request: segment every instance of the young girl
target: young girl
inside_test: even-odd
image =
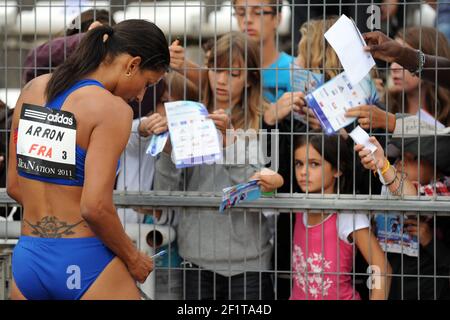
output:
[[[272,281],[268,273],[261,273],[256,270],[269,270],[272,251],[270,241],[271,235],[266,218],[262,215],[234,208],[220,214],[218,209],[189,207],[180,211],[177,229],[177,240],[180,254],[185,262],[185,299],[271,299],[273,295]],[[212,49],[207,63],[208,75],[203,92],[203,102],[210,112],[210,116],[225,138],[227,128],[259,130],[263,109],[266,104],[261,96],[261,78],[259,68],[259,57],[256,45],[242,33],[230,33],[221,37]],[[223,188],[245,182],[253,178],[260,178],[261,191],[272,191],[284,182],[277,173],[265,174],[261,170],[263,164],[250,157],[248,148],[237,151],[246,154],[246,163],[207,164],[188,168],[183,172],[175,167],[166,148],[157,161],[155,184],[157,180],[161,190],[180,190],[180,185],[184,185],[184,190],[206,193],[221,193]],[[226,138],[224,154],[235,147],[235,140]]]
[[[407,113],[415,115],[421,110],[437,120],[442,124],[437,129],[450,125],[450,95],[449,90],[439,87],[437,89],[433,83],[428,81],[423,81],[418,77],[402,67],[398,64],[394,62],[391,66],[390,74],[392,82],[388,103],[390,112],[395,113]],[[415,49],[420,49],[424,54],[436,55],[450,59],[450,49],[449,44],[444,35],[434,28],[428,27],[410,27],[398,32],[395,39],[403,45]],[[434,119],[432,119],[432,123],[434,126]],[[426,116],[422,115],[422,119]]]
[[[310,299],[317,300],[328,299],[335,300],[360,299],[359,293],[354,289],[351,273],[355,255],[354,244],[359,249],[366,260],[378,274],[374,282],[379,285],[372,288],[371,299],[385,299],[389,291],[389,279],[384,275],[391,272],[390,266],[386,259],[378,243],[369,228],[369,220],[365,214],[330,211],[331,212],[300,212],[296,214],[296,219],[293,243],[293,263],[294,281],[291,299]],[[314,130],[310,135],[297,136],[295,142],[295,170],[297,182],[303,192],[328,194],[345,193],[351,185],[351,176],[352,168],[350,158],[351,154],[345,141],[338,136],[327,136]]]
[[[419,215],[415,212],[390,212],[375,214],[376,230],[380,243],[387,252],[388,259],[393,269],[393,276],[389,299],[423,300],[428,299],[447,299],[450,295],[450,288],[448,279],[450,262],[450,217],[424,213]],[[383,148],[373,136],[371,140],[378,148],[373,154],[361,145],[356,145],[355,149],[358,153],[364,166],[369,169],[375,170],[379,169],[386,185],[382,188],[384,194],[388,192],[393,195],[411,195],[431,196],[435,195],[446,196],[450,195],[450,135],[437,132],[436,138],[433,130],[426,135],[420,137],[420,149],[418,137],[408,138],[396,137],[390,141],[396,148],[403,149],[404,153],[392,166],[385,156]],[[396,237],[390,236],[387,229],[387,220],[395,216],[401,228]],[[436,153],[439,157],[434,156],[435,138],[436,140]],[[408,132],[409,127],[404,131],[411,136],[414,132]],[[385,241],[389,236],[393,241]],[[396,241],[397,237],[401,239]]]

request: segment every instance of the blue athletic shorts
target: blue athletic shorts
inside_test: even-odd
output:
[[[97,237],[79,238],[45,238],[25,236],[21,236],[13,252],[12,261],[12,272],[17,287],[26,298],[32,300],[47,300],[51,299],[64,300],[80,299],[115,256]]]

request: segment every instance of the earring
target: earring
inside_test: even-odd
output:
[[[132,76],[131,75],[131,72],[127,72],[125,75],[128,77]]]

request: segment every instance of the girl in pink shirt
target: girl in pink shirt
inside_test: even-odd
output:
[[[290,299],[334,300],[361,299],[352,282],[352,273],[356,246],[375,272],[371,280],[371,299],[386,299],[388,295],[390,279],[384,275],[391,273],[391,268],[375,237],[369,229],[369,220],[365,214],[331,210],[319,212],[296,212],[296,219],[293,243],[293,289]],[[322,132],[312,131],[309,136],[297,136],[295,142],[295,170],[297,183],[303,192],[329,194],[344,193],[352,187],[351,180],[352,171],[351,160],[351,153],[346,141],[338,136],[326,136]]]

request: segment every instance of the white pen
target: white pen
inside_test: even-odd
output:
[[[165,250],[161,250],[161,251],[151,256],[152,259],[154,259],[162,256],[166,254],[168,252]]]
[[[139,287],[138,286],[139,293],[140,291],[141,299],[142,300],[153,300]]]
[[[385,181],[380,169],[378,168],[376,164],[377,164],[377,161],[374,155],[374,151],[375,152],[374,150],[371,154],[374,161],[375,165],[377,169],[377,172],[379,176],[379,180],[380,179],[382,184],[385,184]]]

